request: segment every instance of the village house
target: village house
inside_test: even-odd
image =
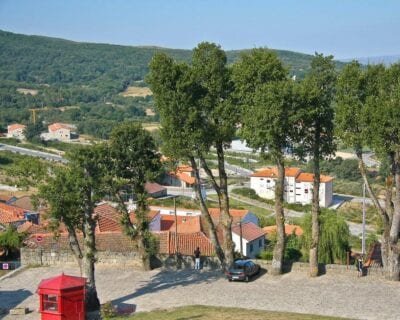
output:
[[[266,232],[257,225],[251,222],[244,222],[246,223],[236,224],[232,227],[232,240],[235,244],[235,251],[241,253],[245,256],[251,258],[255,258],[265,247],[265,238]]]
[[[284,200],[289,203],[309,204],[312,202],[313,174],[309,173],[305,173],[299,168],[290,167],[285,169],[285,179]],[[260,197],[268,199],[274,199],[275,195],[275,185],[277,177],[277,168],[273,167],[258,171],[252,174],[250,180],[250,186]],[[333,177],[321,175],[320,182],[320,190],[319,194],[321,207],[328,207],[332,203],[333,195]]]
[[[10,205],[4,203],[0,203],[0,224],[1,224],[5,226],[10,226],[17,227],[27,221],[28,221],[28,213],[26,210]]]
[[[21,124],[11,124],[13,125],[8,125],[7,130],[7,137],[10,138],[14,138],[19,140],[23,140],[25,139],[25,135],[24,132],[26,128],[26,126]]]
[[[71,140],[73,137],[75,133],[76,128],[74,125],[62,123],[54,123],[48,126],[48,133],[42,133],[41,136],[42,139],[47,141],[48,140],[55,140],[67,142]]]

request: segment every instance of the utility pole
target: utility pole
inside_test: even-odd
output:
[[[365,240],[365,220],[366,216],[365,211],[365,190],[366,186],[364,182],[363,187],[363,195],[362,212],[362,255],[364,259],[365,253],[366,255]]]
[[[179,257],[178,248],[178,238],[177,233],[178,235],[178,229],[177,224],[178,226],[177,219],[176,201],[176,197],[174,197],[173,200],[174,205],[174,209],[175,227],[175,251],[176,261],[177,269],[180,269],[180,265],[178,262]]]
[[[241,217],[239,221],[240,237],[240,252],[242,258],[243,256],[243,246],[242,231],[242,224]]]

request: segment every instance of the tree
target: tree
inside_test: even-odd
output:
[[[13,227],[9,226],[4,232],[0,232],[0,248],[5,251],[5,256],[8,256],[10,252],[12,252],[20,248],[22,244],[22,242],[25,236],[23,233],[18,233]]]
[[[97,310],[100,306],[95,283],[95,270],[96,254],[95,233],[96,221],[94,215],[94,208],[95,204],[102,196],[104,192],[104,185],[103,180],[104,172],[104,168],[99,160],[100,156],[101,146],[92,146],[90,147],[81,147],[75,150],[73,154],[68,154],[69,162],[67,167],[61,167],[56,169],[52,176],[50,176],[47,182],[39,187],[39,191],[36,202],[43,201],[49,206],[49,221],[53,229],[57,234],[59,224],[63,222],[68,232],[70,247],[80,267],[83,260],[84,273],[88,280],[85,297],[87,310]],[[77,233],[82,231],[83,237],[83,246],[81,247],[79,243]]]
[[[233,246],[230,242],[231,236],[230,231],[229,202],[227,195],[226,175],[223,163],[223,146],[226,142],[231,128],[227,128],[223,115],[220,120],[215,118],[221,115],[225,106],[224,94],[226,84],[222,83],[227,80],[226,59],[225,55],[220,48],[215,45],[206,43],[199,45],[194,56],[194,66],[192,67],[184,63],[177,63],[165,54],[156,54],[150,64],[150,72],[146,79],[152,90],[162,126],[161,135],[164,141],[163,148],[164,153],[174,159],[189,161],[194,171],[196,182],[195,186],[201,210],[210,231],[210,238],[214,246],[217,256],[224,268],[233,260]],[[210,177],[219,197],[225,240],[224,251],[218,239],[215,226],[208,211],[207,205],[201,194],[199,169],[196,158],[200,159],[202,165]],[[205,160],[205,156],[213,144],[217,148],[220,183],[218,184]]]
[[[233,72],[237,91],[242,107],[242,123],[241,135],[252,149],[260,149],[263,156],[271,156],[277,167],[277,179],[275,185],[275,214],[277,229],[277,239],[274,249],[271,274],[282,274],[285,246],[284,213],[283,207],[285,166],[284,161],[284,150],[290,146],[295,135],[295,120],[293,116],[295,112],[295,101],[293,84],[287,79],[288,75],[274,53],[265,49],[254,49],[250,53],[243,55],[241,59],[234,67]]]
[[[299,120],[302,124],[302,129],[300,135],[302,139],[299,145],[298,151],[301,156],[309,155],[313,163],[313,185],[312,208],[312,242],[310,248],[310,276],[314,277],[318,275],[318,253],[320,228],[319,223],[320,206],[319,201],[320,179],[320,160],[334,153],[335,149],[333,134],[333,120],[334,112],[333,108],[334,88],[336,80],[335,67],[332,56],[325,57],[321,54],[316,54],[311,63],[311,69],[305,78],[301,85],[301,98],[303,105],[299,110]]]
[[[323,210],[319,217],[320,227],[320,231],[318,247],[318,263],[331,264],[339,262],[343,263],[346,259],[347,252],[349,251],[349,246],[350,232],[347,224],[343,217],[327,210]],[[306,214],[303,218],[302,225],[303,230],[302,241],[306,259],[309,252],[313,241],[312,228],[312,214]]]
[[[30,123],[27,125],[24,131],[25,138],[30,142],[34,142],[36,143],[41,141],[40,136],[40,134],[46,130],[46,129],[40,120],[36,124]]]
[[[109,148],[109,186],[113,195],[115,200],[119,203],[119,208],[123,215],[122,221],[126,234],[133,239],[138,237],[138,243],[139,253],[142,258],[143,266],[145,270],[151,269],[150,258],[155,252],[155,240],[149,230],[149,222],[147,216],[148,209],[147,200],[148,195],[145,189],[145,183],[148,181],[153,181],[159,173],[161,167],[160,158],[150,133],[144,130],[140,124],[130,123],[124,123],[113,130],[110,141]],[[135,213],[137,221],[135,225],[132,224],[129,213],[122,196],[122,191],[127,187],[131,187],[136,197],[136,208]]]
[[[400,245],[399,241],[400,223],[400,132],[398,124],[400,120],[400,64],[395,64],[390,67],[382,71],[382,66],[377,74],[377,69],[371,69],[378,75],[369,87],[373,89],[367,99],[367,105],[364,122],[368,124],[367,132],[369,132],[366,138],[368,143],[373,149],[378,156],[389,162],[389,172],[387,172],[386,185],[386,189],[385,210],[381,208],[378,201],[374,201],[375,205],[382,216],[384,227],[382,246],[382,256],[385,269],[385,274],[386,278],[394,281],[400,281]],[[368,192],[373,196],[373,194],[368,186],[368,180],[366,183]]]

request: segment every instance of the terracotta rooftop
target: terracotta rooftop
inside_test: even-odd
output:
[[[314,174],[310,173],[300,173],[296,179],[296,182],[313,182],[314,180]],[[320,182],[322,183],[326,183],[331,181],[335,179],[334,178],[330,176],[322,175],[320,175]]]
[[[243,223],[241,227],[242,231],[241,230],[243,239],[247,240],[248,241],[252,241],[258,238],[262,237],[266,235],[266,231],[265,231],[253,223],[251,222],[246,222],[248,223]],[[232,226],[232,232],[240,236],[240,226],[236,224],[236,225]]]
[[[156,193],[161,192],[166,190],[166,188],[162,186],[157,183],[146,182],[145,186],[146,192],[150,194],[150,195]]]
[[[4,223],[6,224],[23,220],[25,219],[25,213],[26,211],[24,209],[13,206],[3,203],[0,202],[0,223]]]
[[[18,129],[25,129],[26,127],[25,125],[19,124],[11,124],[13,125],[8,125],[8,132],[11,132]]]
[[[5,203],[10,200],[16,197],[9,195],[0,195],[0,202],[4,202]]]
[[[184,255],[188,255],[192,256],[197,247],[201,248],[200,249],[201,255],[208,256],[214,255],[214,250],[213,246],[210,241],[202,232],[194,233],[178,233],[177,236],[174,232],[164,231],[162,232],[154,233],[159,239],[159,252],[166,254],[175,254],[176,252],[175,239],[177,239],[178,245],[178,252]]]
[[[30,196],[24,196],[19,198],[10,204],[12,204],[12,205],[23,209],[29,211],[35,211],[35,210],[33,206],[32,201]]]
[[[176,216],[177,224],[177,233],[196,233],[201,231],[200,216]],[[161,215],[161,231],[168,231],[175,232],[175,215]]]
[[[252,174],[251,177],[264,177],[277,178],[278,172],[278,171],[276,167],[271,167],[273,168],[269,168],[262,170],[258,171]],[[300,175],[301,170],[300,168],[292,167],[286,167],[285,170],[285,176],[288,177],[297,177],[299,173]]]
[[[44,233],[51,232],[47,230],[45,225],[41,224],[42,225],[35,224],[29,221],[27,221],[17,227],[17,231],[20,233],[26,233],[31,234]]]
[[[97,217],[97,232],[122,232],[123,230],[120,222],[123,215],[115,208],[107,203],[103,204],[99,205],[95,208],[94,212]],[[160,213],[156,210],[150,210],[147,216],[150,222]],[[136,218],[134,212],[130,212],[130,219],[132,223],[136,223]]]
[[[171,172],[170,174],[171,176],[189,184],[195,184],[195,178],[190,176],[185,173],[179,172]]]
[[[63,129],[72,130],[73,129],[73,125],[61,123],[54,123],[48,126],[48,128],[49,132],[53,132],[59,130],[59,129]]]
[[[294,231],[296,235],[299,236],[303,234],[303,230],[300,226],[296,225],[293,225],[285,224],[285,231],[286,235],[290,235],[293,234]],[[272,233],[276,233],[277,228],[276,225],[272,225],[274,226],[268,226],[263,228],[264,231],[268,234]]]

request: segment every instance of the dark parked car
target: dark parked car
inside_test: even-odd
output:
[[[249,281],[250,277],[259,273],[260,269],[259,265],[250,260],[244,260],[240,259],[242,260],[235,260],[234,262],[229,268],[226,272],[227,279],[230,281],[235,280],[243,280],[247,282]]]

